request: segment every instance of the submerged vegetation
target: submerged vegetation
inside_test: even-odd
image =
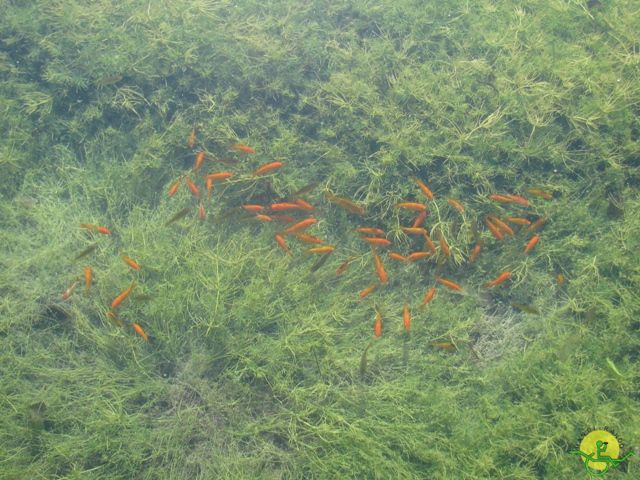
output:
[[[308,1],[84,1],[4,2],[0,22],[0,98],[0,478],[230,478],[295,478],[574,479],[586,474],[580,461],[569,453],[593,427],[610,427],[637,454],[607,475],[630,479],[640,472],[640,298],[640,11],[634,1],[543,0],[528,2]],[[274,240],[278,222],[258,221],[238,207],[288,200],[295,191],[317,209],[312,232],[336,249],[319,258],[300,242],[286,237],[291,254],[285,254]],[[418,213],[395,207],[402,202],[426,202],[415,178],[425,182],[435,195],[425,224],[438,247],[438,256],[405,263],[371,257],[371,248],[352,231],[361,226],[380,228],[403,256],[416,249],[416,238],[406,231]],[[545,222],[525,256],[526,226],[497,242],[486,226],[508,215]],[[207,154],[200,173],[228,170],[234,175],[214,185],[209,200],[199,175],[190,174],[197,151]],[[200,204],[183,184],[170,198],[166,192],[182,178],[193,178],[207,211],[203,221],[196,214]],[[496,194],[526,195],[531,205],[504,205],[489,199]],[[374,282],[382,261],[389,279],[363,299],[358,294]],[[258,176],[261,165],[281,162],[283,167]],[[459,282],[462,294],[446,289],[445,280]],[[420,306],[427,291],[437,285],[427,306]],[[483,250],[469,263],[476,241]],[[92,286],[83,285],[90,265]]]

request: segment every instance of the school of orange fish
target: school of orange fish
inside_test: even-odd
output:
[[[434,201],[435,195],[423,180],[412,177],[418,199],[395,204],[396,209],[412,214],[411,221],[400,229],[408,236],[415,237],[420,246],[416,250],[404,253],[391,250],[392,242],[383,229],[369,225],[359,225],[353,229],[369,247],[375,274],[374,281],[359,292],[360,299],[364,299],[389,281],[383,258],[396,262],[415,262],[425,259],[433,259],[438,263],[433,287],[428,288],[419,305],[424,309],[435,297],[438,285],[455,292],[463,292],[463,287],[454,280],[440,276],[443,267],[451,255],[450,246],[441,229],[437,228],[430,229],[425,226],[429,215],[429,203]],[[292,254],[289,244],[292,240],[313,246],[306,248],[306,253],[321,255],[311,268],[312,272],[321,268],[337,248],[333,245],[328,245],[321,239],[307,232],[319,221],[313,216],[318,210],[303,197],[315,188],[311,185],[295,193],[288,200],[267,204],[244,204],[239,206],[247,216],[259,222],[284,225],[275,229],[274,242],[287,256]],[[541,238],[536,232],[547,222],[544,217],[533,218],[526,210],[530,205],[528,199],[521,195],[503,192],[490,194],[488,198],[504,207],[515,206],[520,213],[517,217],[507,213],[501,218],[495,215],[485,215],[483,223],[496,241],[504,241],[505,236],[515,237],[519,233],[526,235],[522,250],[524,255],[530,254]],[[197,204],[197,216],[200,221],[206,220],[206,205],[201,189],[194,180],[207,158],[205,150],[197,150],[193,168],[179,176],[168,188],[168,197],[173,197],[184,182]],[[354,217],[363,218],[366,214],[365,208],[349,198],[326,191],[323,196],[325,200],[344,209]],[[125,325],[116,313],[137,285],[133,281],[114,297],[106,314],[109,320],[120,327]],[[201,177],[210,200],[216,183],[225,181],[236,175],[230,171],[214,171]],[[273,161],[256,168],[250,176],[253,182],[271,175],[277,175],[285,165],[280,161]],[[473,228],[474,243],[469,245],[465,262],[474,263],[484,248],[480,232]],[[510,279],[512,272],[504,271],[482,285],[486,289],[495,288]],[[110,228],[92,224],[79,225],[93,234],[112,235]],[[376,308],[373,326],[374,337],[382,337],[383,319],[381,314]],[[404,331],[408,334],[411,328],[411,315],[409,304],[405,302],[402,313]],[[94,273],[93,268],[88,264],[84,269],[85,294],[90,292]],[[540,199],[551,200],[554,194],[538,188],[528,188],[527,193]],[[335,273],[338,277],[344,274],[357,257],[349,255],[338,267]],[[166,227],[188,215],[193,209],[188,207],[179,211],[165,222]],[[255,149],[243,144],[233,144],[229,149],[240,154],[255,154]],[[459,199],[447,198],[446,203],[461,215],[465,213],[465,207]],[[62,295],[62,301],[68,301],[81,281],[80,277],[75,279]],[[130,326],[144,341],[149,341],[149,336],[139,323],[131,322]],[[454,342],[431,342],[434,347],[451,351],[458,350]],[[73,259],[76,260],[88,256],[98,247],[92,242]],[[121,259],[132,269],[139,271],[142,267],[132,258],[122,254]],[[188,138],[187,144],[192,150],[196,145],[196,131],[194,127]],[[217,161],[234,165],[239,162],[218,159]],[[559,285],[565,281],[561,274],[556,278]]]

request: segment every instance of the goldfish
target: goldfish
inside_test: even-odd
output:
[[[303,229],[307,228],[317,222],[317,219],[313,218],[307,218],[291,226],[284,230],[283,235],[285,235],[296,232]]]
[[[426,232],[424,228],[418,227],[401,227],[401,229],[404,233],[414,235],[422,235]]]
[[[74,257],[74,261],[84,257],[88,255],[97,249],[98,245],[99,244],[95,243],[89,245],[78,254]]]
[[[526,245],[524,249],[524,253],[527,254],[538,242],[540,237],[537,235],[533,235]]]
[[[290,254],[290,252],[289,248],[284,239],[282,235],[276,233],[275,238],[275,239],[278,244],[282,249],[284,252]]]
[[[450,351],[454,351],[458,349],[457,348],[452,342],[434,342],[430,343],[435,347],[441,349]]]
[[[495,227],[499,229],[501,232],[509,235],[512,236],[514,235],[514,231],[505,223],[498,218],[494,216],[489,215],[487,217]]]
[[[407,333],[410,331],[411,321],[411,316],[408,305],[405,302],[403,309],[403,323],[404,329]]]
[[[187,141],[187,145],[190,147],[188,148],[192,148],[195,146],[196,140],[196,131],[195,127],[193,127],[189,135]]]
[[[381,337],[382,333],[382,318],[380,312],[376,311],[376,315],[374,325],[374,333],[375,337]]]
[[[374,235],[378,236],[385,235],[385,234],[384,230],[378,228],[364,227],[359,227],[355,229],[356,232],[368,235]]]
[[[147,335],[140,325],[134,322],[132,322],[131,325],[135,332],[139,335],[146,341],[150,340],[149,339]]]
[[[335,246],[324,245],[326,246],[315,247],[308,249],[307,250],[308,253],[329,253],[335,250]]]
[[[421,251],[416,251],[418,252],[413,252],[409,254],[406,258],[406,261],[414,262],[415,261],[431,256],[431,252]]]
[[[271,217],[272,219],[277,221],[281,223],[292,223],[297,221],[294,217],[288,215],[276,214],[272,214]]]
[[[253,174],[255,176],[261,175],[282,167],[284,163],[277,161],[276,161],[264,165],[255,170]]]
[[[182,179],[183,178],[178,178],[170,187],[168,191],[168,196],[170,197],[174,196],[178,189],[181,183]]]
[[[414,182],[417,184],[423,193],[429,200],[433,200],[434,196],[431,190],[420,180],[414,177],[413,178]]]
[[[455,209],[460,213],[464,213],[464,206],[457,200],[452,198],[448,198],[447,201],[448,204]]]
[[[435,281],[440,284],[452,290],[458,291],[462,291],[462,287],[456,283],[450,280],[439,277],[435,277]]]
[[[136,282],[132,282],[128,288],[119,293],[117,297],[115,297],[111,304],[111,309],[114,310],[122,303],[136,286]]]
[[[511,203],[516,201],[508,196],[500,194],[492,194],[488,197],[492,200],[502,203]]]
[[[481,244],[477,243],[474,247],[469,257],[469,263],[474,263],[478,256],[479,256],[481,249]]]
[[[200,202],[198,209],[198,217],[201,222],[205,220],[206,218],[206,214],[204,206],[202,202]]]
[[[566,281],[566,279],[563,273],[558,273],[556,277],[556,281],[559,286],[563,286]]]
[[[428,214],[426,210],[422,210],[418,215],[414,221],[412,226],[415,228],[417,227],[421,227],[426,219]]]
[[[84,269],[85,291],[86,294],[88,294],[91,286],[93,273],[93,270],[91,266],[85,266]]]
[[[527,226],[531,225],[531,221],[525,218],[519,217],[506,217],[507,222],[513,223],[514,224],[523,226]]]
[[[534,222],[527,228],[527,232],[531,233],[532,232],[536,230],[546,223],[547,218],[541,217]]]
[[[294,235],[300,240],[305,243],[316,244],[321,244],[325,242],[321,239],[317,237],[299,232],[295,232]]]
[[[428,304],[434,297],[436,293],[436,287],[432,287],[427,290],[423,299],[422,304],[424,306]]]
[[[407,257],[404,256],[396,252],[390,252],[386,255],[390,258],[397,261],[403,262],[407,261]]]
[[[68,300],[79,283],[78,280],[76,280],[63,292],[62,297],[63,300]]]
[[[354,257],[348,257],[336,270],[336,274],[337,276],[341,275],[346,271],[349,266],[355,259]]]
[[[199,191],[198,187],[195,184],[195,183],[188,178],[186,180],[187,185],[191,192],[194,197],[198,198],[200,194]]]
[[[262,211],[266,208],[264,206],[255,204],[249,204],[245,205],[241,205],[244,210],[251,212],[255,212]]]
[[[511,272],[507,271],[503,271],[497,278],[488,282],[484,285],[484,288],[491,288],[503,282],[511,276]]]
[[[266,221],[270,222],[274,220],[273,219],[271,216],[262,214],[256,214],[255,217],[255,219],[262,221]]]
[[[437,253],[436,252],[436,248],[435,245],[433,241],[427,232],[425,231],[423,235],[424,240],[428,250],[433,254]]]
[[[227,179],[233,176],[234,174],[230,172],[216,172],[218,173],[213,173],[207,174],[205,178],[214,182],[222,180]]]
[[[528,187],[527,192],[533,195],[546,200],[550,200],[553,199],[553,194],[551,193],[538,188],[529,188]]]
[[[185,207],[172,216],[165,224],[165,226],[167,226],[183,218],[188,214],[190,210],[189,207]]]
[[[358,205],[354,202],[344,197],[340,197],[333,194],[329,192],[325,192],[325,197],[329,202],[334,203],[340,206],[350,212],[359,215],[365,215],[366,211],[364,208]]]
[[[529,201],[524,197],[519,195],[511,194],[504,195],[511,199],[512,199],[512,201],[526,207],[530,206],[529,205]]]
[[[213,179],[207,177],[205,178],[205,182],[207,193],[207,198],[209,198],[210,199],[212,194],[213,188]]]
[[[256,153],[255,149],[246,145],[242,144],[233,144],[230,148],[235,151],[236,151],[248,154],[252,154]]]
[[[388,277],[381,260],[379,256],[380,255],[374,254],[374,260],[376,272],[378,276],[378,277],[382,283],[387,283],[388,281]]]
[[[275,211],[291,210],[292,209],[298,210],[302,209],[300,205],[296,203],[284,202],[282,203],[275,203],[270,205],[270,210]]]
[[[402,202],[395,205],[396,208],[403,208],[416,211],[426,211],[427,207],[423,204],[415,202]]]
[[[486,218],[485,221],[486,225],[497,240],[503,240],[503,235],[496,225],[491,222],[489,218]]]
[[[359,298],[363,299],[376,290],[379,285],[378,283],[375,283],[371,285],[362,290],[359,294]]]
[[[440,247],[441,252],[447,257],[451,256],[450,255],[450,249],[446,240],[444,236],[441,231],[438,231],[438,236]]]
[[[313,211],[315,210],[315,207],[314,207],[303,199],[299,198],[297,198],[293,201],[298,205],[304,210]]]
[[[203,151],[199,151],[196,155],[195,159],[194,164],[193,170],[196,171],[200,168],[202,164],[205,159],[205,152]]]
[[[374,237],[360,237],[360,239],[367,242],[372,245],[389,246],[392,242],[384,238]]]
[[[80,224],[81,228],[87,229],[93,231],[103,234],[108,235],[112,234],[111,230],[108,228],[103,226],[99,226],[92,224]]]
[[[130,267],[135,270],[140,270],[140,265],[131,258],[125,255],[120,256],[124,262]]]

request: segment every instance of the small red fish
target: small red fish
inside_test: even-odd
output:
[[[424,306],[428,304],[434,297],[436,293],[436,287],[431,287],[426,293],[423,299],[422,304]]]
[[[140,266],[140,265],[131,258],[125,255],[120,256],[124,262],[130,267],[135,270],[139,271],[141,267]]]
[[[205,152],[203,151],[199,151],[196,155],[195,159],[194,164],[193,170],[196,171],[200,168],[202,164],[205,159]]]
[[[360,298],[363,299],[376,290],[379,285],[378,282],[367,287],[360,292],[359,295]]]
[[[423,204],[415,202],[402,202],[395,205],[396,208],[403,208],[416,211],[426,211],[427,207]]]
[[[178,189],[181,183],[182,178],[178,178],[170,187],[168,191],[168,196],[170,197],[174,196]]]
[[[450,280],[439,277],[435,277],[436,282],[437,282],[446,287],[452,290],[458,291],[462,291],[462,287],[456,283]]]
[[[135,332],[142,337],[145,341],[149,340],[148,336],[139,324],[132,322],[131,325]]]
[[[413,179],[414,181],[419,187],[423,193],[429,200],[433,200],[434,196],[431,190],[420,180],[414,177]]]
[[[404,329],[407,333],[408,332],[410,331],[411,323],[411,316],[408,305],[405,302],[403,309],[403,323]]]
[[[198,187],[196,186],[194,182],[187,178],[186,181],[187,185],[191,192],[194,197],[199,198],[200,195]]]
[[[317,222],[317,219],[313,218],[307,218],[291,226],[284,230],[283,235],[285,235],[296,232],[303,229],[307,228]]]
[[[206,214],[204,206],[201,201],[198,208],[198,217],[201,222],[205,220],[206,218]]]
[[[374,237],[360,237],[360,239],[367,242],[372,245],[374,245],[389,246],[392,242],[384,238]]]
[[[93,270],[91,266],[85,266],[84,269],[85,290],[86,291],[84,292],[88,294],[91,286],[93,273]]]
[[[464,206],[457,200],[452,198],[448,198],[447,201],[449,205],[455,209],[460,213],[464,213]]]
[[[283,166],[283,162],[276,161],[264,165],[255,170],[253,174],[254,176],[261,175],[280,168]]]
[[[382,333],[382,319],[381,315],[377,310],[374,325],[374,333],[375,337],[381,337]]]
[[[76,280],[63,292],[62,297],[63,300],[68,300],[79,283],[78,280]]]
[[[246,145],[242,144],[235,144],[230,147],[233,150],[244,153],[248,154],[252,154],[256,153],[255,149]]]
[[[132,282],[130,286],[126,289],[121,292],[118,296],[114,298],[111,305],[111,309],[113,310],[119,306],[127,297],[135,287],[137,283],[133,282]]]
[[[507,271],[500,273],[500,275],[496,278],[488,282],[484,285],[484,288],[491,288],[502,283],[503,282],[511,276],[511,272]]]
[[[336,247],[334,246],[325,245],[325,246],[316,247],[308,249],[307,250],[308,253],[315,253],[320,254],[325,253],[329,253],[334,251]]]
[[[379,256],[380,255],[374,254],[374,259],[375,267],[377,274],[379,278],[382,283],[387,283],[388,281],[388,277],[381,260]]]
[[[538,235],[534,235],[528,242],[525,247],[524,252],[526,254],[537,244],[540,238]]]
[[[282,249],[284,252],[290,254],[290,251],[288,246],[282,235],[276,233],[275,238],[275,239],[278,244]]]

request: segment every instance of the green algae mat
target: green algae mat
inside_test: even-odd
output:
[[[88,0],[3,1],[0,9],[0,479],[539,479],[638,478],[640,471],[640,10],[633,0],[436,1],[374,1]]]

